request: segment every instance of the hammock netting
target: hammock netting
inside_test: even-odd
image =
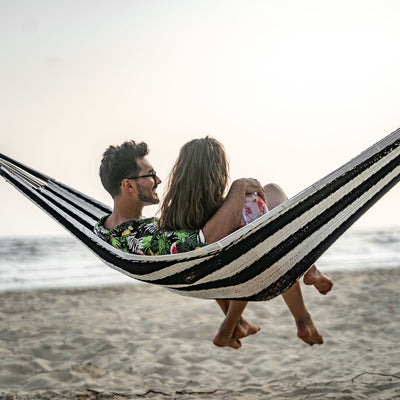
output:
[[[7,181],[58,222],[85,245],[110,267],[140,281],[161,285],[182,295],[210,299],[236,299],[252,301],[263,301],[277,296],[292,286],[329,247],[369,208],[400,180],[400,128],[338,169],[255,221],[217,242],[190,252],[173,255],[147,256],[124,253],[108,244],[93,233],[93,228],[98,219],[112,211],[108,206],[64,184],[26,166],[0,153],[0,173]]]

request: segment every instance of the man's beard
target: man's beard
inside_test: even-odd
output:
[[[137,185],[138,195],[139,200],[143,202],[143,203],[152,204],[158,204],[160,200],[159,199],[157,195],[152,192],[150,194],[146,193],[145,192],[140,185]],[[154,186],[153,189],[155,188]]]

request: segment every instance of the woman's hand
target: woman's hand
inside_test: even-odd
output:
[[[238,190],[243,190],[245,195],[248,194],[253,193],[257,193],[265,202],[265,194],[264,189],[260,182],[256,179],[252,178],[241,178],[234,181],[231,186],[231,190],[235,187],[233,186],[238,186]]]
[[[265,201],[265,195],[263,187],[258,180],[251,178],[242,178],[234,181],[231,186],[223,204],[206,224],[202,229],[208,244],[215,242],[235,231],[238,227],[240,223],[242,211],[245,203],[245,194],[256,193]]]

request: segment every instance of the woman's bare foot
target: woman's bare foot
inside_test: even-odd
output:
[[[318,331],[313,322],[309,313],[302,320],[296,321],[296,325],[298,330],[298,337],[311,346],[315,344],[323,344],[323,340],[322,336]]]
[[[239,349],[241,347],[241,343],[240,340],[234,338],[224,334],[224,333],[221,329],[214,338],[213,341],[214,345],[218,346],[219,347],[226,347],[224,346],[230,347],[235,349]]]
[[[324,275],[319,271],[315,265],[313,265],[305,274],[303,280],[304,284],[309,285],[314,285],[319,292],[324,295],[328,293],[332,288],[333,287],[333,283],[331,279]]]
[[[233,338],[238,339],[239,339],[252,335],[256,334],[261,328],[258,326],[254,325],[250,323],[241,316],[235,328]]]

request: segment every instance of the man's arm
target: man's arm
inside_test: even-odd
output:
[[[237,229],[240,222],[242,212],[245,202],[245,198],[246,194],[257,192],[265,201],[265,196],[264,191],[260,183],[256,179],[248,178],[249,179],[243,178],[234,181],[223,204],[206,224],[202,229],[207,243],[210,244],[219,240],[233,232]]]

